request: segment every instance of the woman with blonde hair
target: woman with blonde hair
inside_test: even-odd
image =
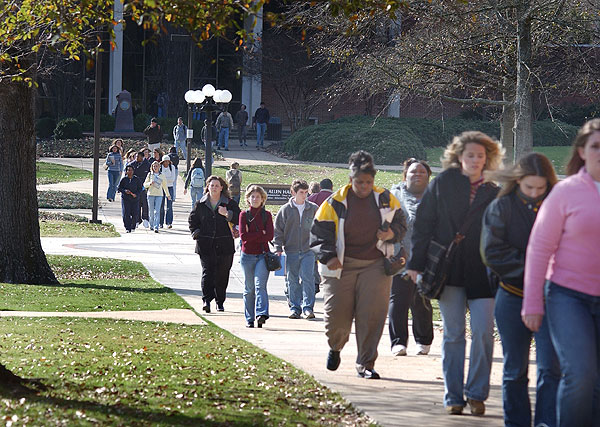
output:
[[[524,325],[520,315],[523,299],[523,283],[526,250],[530,234],[539,209],[557,180],[553,166],[548,158],[538,153],[532,153],[522,158],[514,167],[489,174],[488,178],[501,183],[502,187],[497,199],[492,202],[485,211],[481,239],[481,253],[483,261],[498,277],[500,281],[495,301],[495,317],[503,348],[504,363],[502,392],[505,424],[509,426],[531,426],[532,416],[528,388],[528,372],[530,343],[534,335],[536,340],[537,380],[534,425],[556,426],[556,395],[560,372],[558,360],[552,344],[547,323],[544,319],[540,329],[534,334]]]
[[[598,214],[600,210],[600,119],[594,119],[585,123],[576,136],[570,161],[567,166],[567,178],[557,184],[541,206],[531,233],[525,259],[524,298],[521,314],[524,323],[533,332],[541,331],[545,317],[560,365],[561,373],[556,400],[557,401],[557,426],[597,426],[600,419],[600,251],[600,223]]]
[[[443,158],[444,170],[429,184],[417,209],[412,236],[412,251],[407,267],[407,274],[416,283],[420,274],[425,270],[428,248],[433,241],[447,248],[461,230],[464,237],[458,245],[449,273],[447,284],[439,296],[439,304],[443,322],[442,360],[445,388],[444,406],[450,415],[461,415],[465,404],[469,403],[472,415],[482,415],[486,412],[484,402],[488,396],[493,347],[493,314],[495,290],[490,283],[479,253],[479,245],[483,212],[499,192],[497,186],[484,180],[483,172],[497,169],[501,163],[504,151],[501,144],[482,132],[468,131],[456,136],[446,149]],[[466,340],[465,335],[465,319],[467,308],[470,312],[472,338],[467,381],[465,385],[464,378]]]
[[[269,275],[264,254],[268,249],[268,243],[273,239],[274,233],[272,214],[264,208],[268,196],[262,187],[252,184],[246,191],[245,198],[250,208],[240,213],[239,220],[240,237],[242,244],[240,263],[244,271],[245,285],[243,296],[245,311],[246,326],[253,329],[255,317],[260,329],[269,317],[269,307],[267,289],[267,283]]]

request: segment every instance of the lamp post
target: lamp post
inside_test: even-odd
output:
[[[217,104],[226,104],[230,102],[232,98],[232,94],[227,90],[216,90],[211,84],[207,84],[200,90],[188,90],[184,97],[189,109],[193,112],[200,111],[205,112],[207,117],[205,126],[206,130],[205,139],[206,137],[205,162],[205,171],[208,178],[212,173],[212,113],[215,111],[221,111],[221,106]]]

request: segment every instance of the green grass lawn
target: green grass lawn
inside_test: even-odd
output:
[[[68,166],[45,162],[36,162],[36,181],[37,185],[76,181],[81,180],[92,179],[92,173],[88,171],[81,169]]]
[[[571,146],[549,146],[547,147],[534,147],[532,151],[541,153],[547,156],[551,161],[558,174],[564,174],[566,164],[571,152]],[[428,163],[432,166],[441,167],[440,157],[441,157],[444,151],[445,147],[434,147],[432,148],[426,148]]]
[[[86,217],[62,213],[39,211],[40,231],[42,237],[117,237],[121,235],[115,229],[114,225],[109,223],[97,224],[89,223]]]
[[[60,283],[59,285],[33,285],[0,283],[0,310],[25,311],[94,311],[145,310],[173,308],[190,308],[187,304],[170,289],[163,286],[151,278],[145,267],[139,262],[99,258],[49,255],[48,260]]]

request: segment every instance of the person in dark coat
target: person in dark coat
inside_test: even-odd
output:
[[[558,359],[552,343],[546,317],[542,322],[540,329],[535,334],[522,322],[521,315],[526,250],[530,234],[540,206],[557,180],[552,164],[543,154],[531,153],[521,159],[516,166],[506,171],[499,171],[490,177],[504,185],[497,198],[489,205],[484,214],[480,248],[483,261],[500,279],[495,305],[495,317],[503,348],[504,363],[502,392],[505,426],[530,426],[532,418],[528,389],[529,352],[532,336],[536,337],[537,381],[534,425],[556,426],[556,396],[561,372]]]
[[[139,179],[142,184],[144,183],[150,170],[150,163],[145,157],[144,151],[139,151],[136,156],[136,160],[131,164],[134,169],[134,175]],[[139,198],[139,203],[141,212],[137,211],[137,223],[139,224],[143,222],[145,228],[149,228],[149,217],[148,206],[147,191],[143,188]]]
[[[206,181],[205,193],[201,200],[196,203],[188,218],[189,228],[196,243],[195,252],[199,255],[202,266],[202,279],[201,283],[203,295],[203,309],[206,313],[210,313],[210,301],[216,300],[217,311],[224,311],[224,304],[229,277],[235,251],[232,227],[238,227],[240,212],[238,204],[230,198],[226,181],[212,174]]]
[[[126,165],[125,175],[120,181],[117,192],[121,193],[122,205],[122,214],[124,226],[128,233],[132,232],[136,228],[137,212],[139,209],[139,196],[143,189],[141,180],[134,175],[134,168],[130,165]]]
[[[442,360],[445,388],[444,404],[449,414],[454,415],[462,414],[464,404],[469,403],[472,415],[482,415],[486,412],[484,402],[488,397],[493,348],[493,312],[495,291],[489,282],[486,269],[481,260],[479,249],[482,216],[485,209],[497,195],[499,189],[493,183],[484,181],[483,172],[496,170],[500,165],[504,151],[500,143],[481,132],[464,132],[455,137],[445,150],[443,162],[444,170],[429,185],[417,209],[412,238],[412,251],[407,266],[407,273],[415,284],[425,268],[428,246],[432,240],[447,247],[451,242],[470,213],[472,219],[470,228],[465,232],[465,238],[458,246],[449,276],[448,284],[441,293],[439,303],[443,324]],[[466,339],[465,334],[465,317],[467,308],[470,312],[472,337],[467,380],[464,384],[464,374]]]

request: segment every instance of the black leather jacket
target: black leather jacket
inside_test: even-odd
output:
[[[217,212],[211,208],[208,202],[209,197],[207,192],[201,200],[196,203],[188,218],[189,228],[192,235],[196,242],[196,247],[195,252],[202,256],[225,255],[230,255],[235,253],[234,241],[229,224],[237,225],[239,220],[240,210],[238,204],[233,200],[222,196],[218,205],[227,207],[228,213],[227,218]]]

